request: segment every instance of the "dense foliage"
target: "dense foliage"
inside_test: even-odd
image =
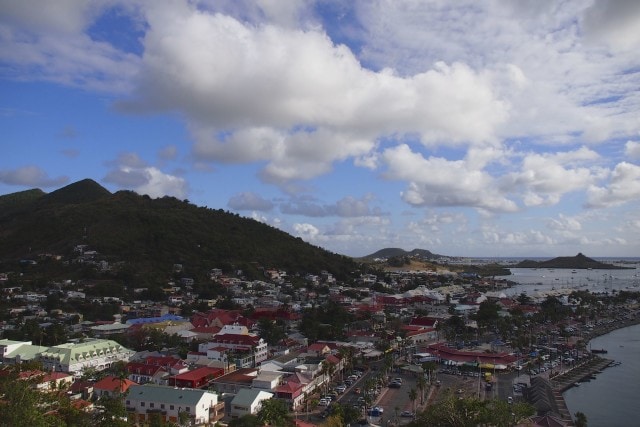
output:
[[[183,264],[185,273],[196,279],[205,278],[210,268],[240,269],[247,274],[260,275],[259,268],[279,268],[295,274],[318,273],[324,270],[343,280],[358,268],[351,258],[328,252],[263,223],[221,210],[195,206],[186,200],[182,201],[172,197],[153,199],[128,191],[120,191],[112,194],[92,180],[84,180],[48,194],[35,190],[0,197],[0,205],[12,208],[0,210],[0,233],[3,243],[0,247],[0,260],[8,267],[18,267],[17,260],[36,259],[39,254],[47,253],[73,257],[73,247],[82,244],[98,252],[100,258],[113,264],[124,261],[117,269],[118,278],[144,285],[146,281],[155,282],[159,273],[170,273],[173,264]],[[62,268],[58,265],[49,265],[48,275]],[[78,265],[74,268],[81,271],[84,266]]]
[[[517,403],[511,404],[498,400],[481,400],[474,398],[467,398],[461,399],[455,396],[451,395],[442,401],[429,406],[417,416],[416,420],[409,424],[410,427],[434,426],[449,427],[473,427],[481,425],[494,426],[511,426],[535,414],[535,407],[525,403]]]

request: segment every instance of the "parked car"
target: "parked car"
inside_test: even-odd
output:
[[[400,415],[402,417],[409,417],[413,418],[415,414],[411,411],[405,410],[406,411],[402,411]]]

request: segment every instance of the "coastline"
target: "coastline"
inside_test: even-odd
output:
[[[615,321],[609,324],[603,325],[596,327],[591,331],[584,335],[587,341],[587,344],[590,344],[590,341],[595,338],[609,333],[616,330],[635,325],[640,324],[640,312],[636,311],[633,318],[620,321]]]
[[[590,352],[591,356],[589,360],[549,379],[553,389],[553,395],[556,405],[559,409],[561,418],[571,426],[575,425],[563,394],[578,382],[588,377],[592,376],[606,368],[612,366],[613,360],[604,358]],[[595,328],[587,334],[587,345],[590,345],[590,341],[597,337],[605,335],[613,331],[640,324],[640,317],[636,311],[633,318],[612,322]]]

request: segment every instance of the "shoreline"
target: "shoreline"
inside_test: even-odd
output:
[[[619,321],[615,321],[609,324],[603,325],[595,328],[591,331],[585,334],[586,342],[589,346],[591,340],[600,336],[605,335],[616,330],[640,324],[640,312],[636,311],[633,318]]]

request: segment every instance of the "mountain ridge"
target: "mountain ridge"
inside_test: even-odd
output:
[[[327,271],[338,277],[345,277],[358,266],[352,258],[333,253],[305,242],[272,226],[219,209],[201,207],[167,196],[155,199],[126,190],[111,193],[92,179],[75,182],[50,193],[34,190],[0,196],[0,206],[10,205],[12,209],[0,211],[0,259],[5,263],[16,263],[19,259],[32,258],[44,253],[71,255],[76,245],[86,245],[110,262],[127,261],[139,281],[146,274],[159,271],[170,271],[174,263],[184,264],[191,275],[205,277],[211,268],[242,266],[246,269],[252,266],[267,268],[280,268],[299,274]]]

